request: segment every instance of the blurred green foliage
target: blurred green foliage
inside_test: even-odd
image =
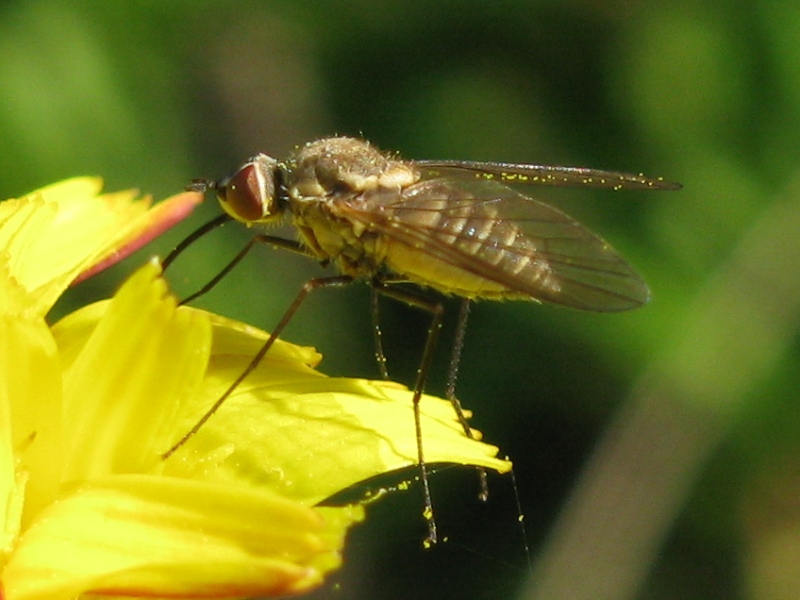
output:
[[[797,271],[800,255],[791,218],[760,223],[778,205],[797,203],[800,145],[800,9],[796,2],[762,0],[735,4],[711,0],[679,3],[621,0],[400,2],[388,0],[112,2],[6,1],[0,9],[0,197],[11,197],[73,174],[100,174],[110,190],[135,187],[160,198],[179,191],[192,177],[221,177],[257,151],[281,157],[306,140],[333,134],[362,135],[378,146],[414,158],[452,158],[577,165],[642,172],[684,182],[680,194],[531,191],[564,208],[612,242],[651,283],[652,304],[631,314],[595,315],[536,305],[478,303],[473,312],[458,394],[476,413],[474,424],[513,458],[534,561],[547,551],[546,540],[584,464],[640,373],[650,371],[682,374],[680,403],[692,419],[714,422],[713,434],[684,481],[681,499],[631,595],[644,598],[796,598],[800,583],[800,429]],[[328,587],[314,597],[369,598],[510,598],[528,572],[508,480],[492,481],[493,498],[486,507],[476,502],[474,474],[451,469],[434,476],[434,498],[442,528],[452,541],[428,553],[418,549],[424,533],[416,494],[398,494],[373,507],[370,521],[356,532],[338,590]],[[366,286],[311,297],[290,327],[287,338],[321,348],[328,373],[375,377]],[[263,247],[198,305],[270,329],[306,278],[323,273],[317,265]],[[209,279],[251,234],[231,224],[200,243],[174,266],[170,276],[183,296]],[[390,370],[399,381],[410,382],[425,333],[426,317],[386,302],[382,311]],[[71,291],[58,312],[107,295],[148,253],[163,253],[219,209],[211,202],[190,221],[123,265]],[[782,240],[782,255],[753,252],[753,231]],[[431,389],[441,394],[447,354],[444,342]],[[755,311],[737,300],[753,295]]]

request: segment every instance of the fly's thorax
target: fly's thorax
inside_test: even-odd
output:
[[[306,245],[322,258],[334,260],[343,272],[355,277],[370,277],[377,273],[384,259],[384,240],[362,222],[348,219],[343,206],[358,207],[381,211],[386,201],[396,200],[404,188],[419,180],[419,172],[408,164],[387,157],[368,143],[357,139],[340,137],[318,140],[305,145],[284,166],[284,180],[290,211]]]
[[[300,233],[303,243],[322,259],[332,260],[343,273],[358,278],[370,278],[378,272],[385,257],[385,240],[359,223],[353,223],[337,215],[334,200],[325,201],[306,199],[302,201],[292,201],[291,208],[294,224]]]
[[[279,189],[280,188],[278,162],[273,158],[264,154],[260,154],[252,158],[233,174],[215,184],[218,200],[223,210],[236,220],[247,224],[271,222],[281,217],[285,209],[285,203],[280,196]]]
[[[321,197],[330,197],[346,194],[358,194],[383,188],[399,190],[418,181],[419,173],[409,165],[397,160],[392,160],[365,141],[352,138],[338,137],[314,141],[303,146],[287,164],[285,183],[290,197],[295,199]]]

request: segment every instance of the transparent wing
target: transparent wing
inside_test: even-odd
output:
[[[516,294],[584,310],[603,311],[620,311],[637,307],[649,299],[648,288],[636,272],[607,243],[564,213],[548,205],[529,198],[502,184],[484,179],[465,180],[448,178],[440,178],[421,181],[405,189],[401,195],[379,200],[380,210],[369,201],[348,203],[341,213],[348,219],[365,224],[371,229],[407,247],[425,252],[434,261],[440,261],[501,285]]]
[[[682,188],[681,184],[643,175],[576,167],[518,164],[497,162],[443,161],[424,160],[411,162],[420,170],[425,180],[443,177],[462,177],[498,181],[506,183],[549,186],[554,187],[585,187],[602,189],[653,190],[676,190]]]

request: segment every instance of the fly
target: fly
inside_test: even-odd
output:
[[[258,242],[302,253],[325,264],[334,263],[341,274],[309,280],[246,369],[191,430],[163,455],[166,459],[196,433],[264,357],[312,289],[345,285],[357,280],[366,280],[373,289],[373,307],[378,295],[391,297],[431,313],[432,320],[413,391],[418,458],[431,544],[436,541],[427,470],[423,457],[419,405],[443,315],[442,304],[398,283],[408,283],[464,298],[448,391],[468,436],[470,431],[452,391],[470,299],[544,301],[586,311],[615,312],[636,308],[649,300],[649,289],[640,276],[609,244],[564,213],[513,189],[509,184],[624,190],[679,190],[680,184],[646,176],[583,168],[468,161],[405,161],[381,152],[365,141],[342,136],[310,141],[284,162],[260,153],[227,178],[218,181],[196,180],[187,189],[198,191],[214,190],[225,213],[191,234],[164,260],[164,269],[191,243],[220,224],[233,219],[248,225],[271,224],[288,219],[299,233],[299,241],[263,234],[256,236],[214,279],[183,303],[209,291]],[[378,327],[376,322],[376,352],[382,372],[386,374]]]

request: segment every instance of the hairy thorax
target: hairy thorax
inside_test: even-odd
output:
[[[371,277],[377,274],[384,262],[386,250],[385,241],[366,224],[341,217],[344,207],[368,210],[378,218],[392,202],[399,197],[403,189],[419,180],[419,173],[409,165],[389,158],[364,141],[348,138],[329,138],[309,143],[301,148],[290,162],[290,176],[285,182],[294,222],[300,231],[304,243],[321,258],[336,261],[342,272],[355,277]]]

